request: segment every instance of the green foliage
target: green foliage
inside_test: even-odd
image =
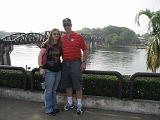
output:
[[[147,10],[140,10],[137,14],[135,18],[135,24],[136,22],[138,26],[140,26],[140,22],[139,19],[141,15],[146,15],[150,20],[152,18],[153,14],[149,9],[145,9]]]
[[[131,30],[128,28],[124,27],[120,27],[109,25],[109,26],[102,28],[91,28],[93,29],[88,28],[84,28],[81,30],[76,31],[80,33],[90,34],[92,36],[100,36],[106,39],[105,40],[106,45],[131,45],[132,43],[132,41],[133,39],[138,37],[133,30]],[[139,42],[136,43],[139,44]]]
[[[148,33],[146,33],[141,36],[144,38],[146,39],[144,40],[149,40],[149,38],[150,34]]]
[[[123,75],[123,91],[122,89],[123,98],[128,98],[129,96],[129,89],[130,81],[129,83],[130,77],[129,75]]]
[[[160,78],[150,78],[142,77],[138,77],[135,79],[134,88],[134,99],[140,99],[155,100],[160,100],[160,94],[159,90],[160,86]]]
[[[13,70],[15,71],[11,70],[1,70],[0,68],[0,77],[1,75],[0,80],[0,86],[12,88],[18,88],[23,89],[23,79],[22,72],[18,70]]]
[[[116,76],[112,75],[100,75],[88,74],[84,74],[83,76],[84,80],[83,87],[83,94],[86,95],[98,96],[111,97],[118,97],[119,89],[118,90],[119,83],[118,79]],[[159,90],[160,86],[160,78],[154,78],[148,77],[150,78],[144,77],[137,77],[134,81],[134,87],[133,98],[136,99],[156,100],[160,100],[160,94]],[[5,87],[12,88],[16,88],[23,89],[23,81],[22,72],[17,70],[0,70],[0,86]],[[122,92],[123,98],[128,98],[129,93],[130,77],[129,75],[123,75],[123,88]],[[44,82],[42,75],[41,76],[37,70],[34,75],[34,91],[45,91],[41,89],[41,85],[40,83]],[[30,72],[28,70],[27,74],[27,78],[28,84],[27,83],[28,89],[29,90],[31,90]],[[65,90],[61,88],[61,82],[60,82],[57,89],[57,92],[65,93]],[[74,93],[75,95],[75,90]]]
[[[104,96],[113,97],[117,97],[118,95],[118,82],[117,78],[113,76],[111,77],[112,76],[102,75],[95,75],[89,74],[91,75],[84,75],[83,93],[86,95]]]
[[[44,82],[43,76],[39,74],[39,71],[35,72],[33,80],[34,80],[34,90],[36,91],[41,90],[42,91],[41,87],[41,83]]]
[[[135,18],[135,22],[136,22],[138,26],[140,26],[139,17],[142,15],[144,15],[148,17],[149,19],[148,27],[148,31],[150,32],[149,34],[151,41],[150,40],[151,43],[148,48],[147,51],[147,69],[149,69],[153,71],[151,72],[156,72],[156,69],[159,68],[160,64],[160,10],[155,12],[153,12],[148,9],[144,10],[142,10],[138,12]]]
[[[125,45],[133,44],[132,43],[132,39],[136,36],[134,32],[132,30],[126,29],[120,34],[120,35],[124,42],[122,42],[126,44]]]
[[[133,38],[132,41],[132,43],[138,45],[136,44],[140,44],[140,40],[137,38]]]

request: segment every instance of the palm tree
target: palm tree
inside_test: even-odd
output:
[[[149,69],[153,71],[151,72],[156,72],[156,69],[159,68],[160,64],[160,10],[155,12],[152,12],[148,9],[147,9],[144,11],[142,10],[138,12],[138,13],[135,18],[135,22],[140,26],[139,17],[142,15],[146,15],[150,20],[148,24],[148,29],[150,36],[150,44],[147,49],[147,60],[146,65],[147,63],[147,69]]]
[[[153,70],[152,71],[152,72],[156,72],[156,69],[159,68],[160,64],[160,56],[159,58],[160,54],[160,46],[157,39],[153,38],[152,38],[150,42],[150,44],[148,48],[147,49],[147,60],[146,65],[147,63],[147,69]]]

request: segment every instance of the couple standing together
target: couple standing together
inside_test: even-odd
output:
[[[72,23],[70,19],[69,18],[65,18],[62,23],[65,31],[66,33],[61,37],[60,31],[59,30],[55,28],[51,31],[49,36],[47,40],[42,44],[41,50],[38,56],[38,61],[40,73],[44,76],[45,80],[44,102],[45,104],[45,112],[49,115],[55,116],[59,111],[57,104],[56,95],[56,91],[60,80],[61,78],[61,82],[62,88],[66,90],[67,98],[67,104],[64,105],[61,110],[66,111],[70,109],[70,108],[74,108],[73,100],[72,99],[72,93],[74,88],[76,91],[77,103],[77,107],[76,112],[78,115],[82,114],[82,88],[83,78],[82,73],[86,68],[86,62],[88,53],[86,44],[82,36],[76,32],[72,31]],[[47,51],[47,62],[44,66],[42,63],[42,57],[46,52]],[[81,61],[82,54],[81,56],[81,54],[81,49],[83,52],[83,57]],[[61,54],[63,59],[62,64],[60,58]]]

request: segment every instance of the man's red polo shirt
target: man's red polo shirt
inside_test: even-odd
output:
[[[81,34],[77,33],[73,31],[72,30],[71,36],[70,34],[69,38],[67,38],[66,34],[62,36],[63,44],[62,48],[63,54],[62,58],[64,59],[62,60],[75,60],[81,58],[82,54],[81,53],[81,48],[83,51],[87,49],[87,47],[84,39]]]

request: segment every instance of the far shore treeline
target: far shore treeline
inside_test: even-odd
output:
[[[110,26],[112,25],[102,28],[91,28],[93,29],[88,28],[84,28],[81,30],[76,31],[79,33],[91,34],[89,35],[93,36],[97,36],[102,37],[106,40],[103,43],[103,44],[108,46],[109,45],[121,45],[125,46],[132,45],[146,45],[145,42],[146,44],[149,38],[149,34],[147,33],[142,35],[138,34],[137,34],[132,30],[128,28],[124,27]],[[8,35],[16,33],[17,32],[12,32],[0,31],[0,38],[2,38]],[[45,31],[39,33],[44,34]]]

